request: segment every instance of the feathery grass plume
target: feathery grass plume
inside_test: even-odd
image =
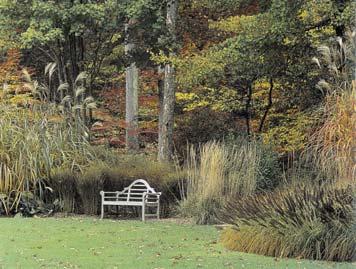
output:
[[[59,92],[61,92],[68,91],[69,87],[69,84],[67,83],[63,83],[61,84],[60,84],[57,90]]]
[[[48,63],[45,68],[45,75],[48,75],[49,79],[50,80],[51,80],[54,72],[56,71],[57,65],[55,62],[50,62],[52,63]]]
[[[76,79],[75,78],[75,83],[73,83],[77,86],[82,85],[84,82],[88,77],[88,73],[84,71],[85,72],[82,72],[79,74],[78,75]]]

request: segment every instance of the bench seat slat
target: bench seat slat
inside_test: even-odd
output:
[[[110,200],[115,199],[115,200],[119,199],[124,200],[126,199],[127,201],[127,197],[119,197],[114,196],[110,197],[105,197],[104,200]]]
[[[121,205],[125,206],[123,205],[132,206],[142,206],[143,204],[143,202],[137,202],[139,201],[134,202],[122,201],[104,201],[104,205]]]

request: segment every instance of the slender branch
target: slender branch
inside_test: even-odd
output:
[[[51,55],[48,51],[38,46],[37,48],[45,54],[54,62],[56,62],[56,56]]]
[[[305,30],[307,31],[319,28],[326,26],[328,26],[330,24],[331,20],[330,18],[325,18],[315,24],[307,26],[306,26]]]

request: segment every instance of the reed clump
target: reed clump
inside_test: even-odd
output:
[[[56,117],[61,117],[49,108],[44,113],[41,108],[30,110],[23,110],[4,104],[0,104],[0,172],[0,192],[2,199],[2,207],[4,212],[0,212],[0,214],[9,214],[17,209],[22,192],[32,192],[38,194],[39,198],[44,199],[43,195],[47,186],[47,180],[52,177],[52,172],[59,168],[73,171],[80,170],[91,161],[96,158],[94,149],[89,143],[85,136],[84,127],[78,129],[77,122],[75,126]]]

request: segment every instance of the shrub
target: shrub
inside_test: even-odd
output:
[[[175,128],[174,137],[175,148],[176,148],[178,154],[182,155],[186,152],[187,144],[191,144],[197,146],[200,144],[206,143],[213,140],[219,141],[229,134],[230,130],[232,129],[231,124],[231,119],[227,113],[217,112],[209,108],[198,108],[192,111],[184,113],[181,117],[177,119],[177,127]]]
[[[319,186],[301,185],[297,187],[291,187],[271,193],[252,196],[244,199],[236,198],[231,200],[224,208],[224,213],[220,217],[223,221],[232,224],[234,228],[224,231],[221,238],[224,245],[228,248],[234,250],[278,257],[292,257],[338,261],[350,261],[356,253],[356,236],[352,228],[353,223],[352,214],[352,192],[351,188],[338,189],[332,186]]]
[[[97,215],[98,211],[100,205],[101,199],[99,194],[102,189],[103,191],[103,185],[105,176],[104,176],[107,169],[107,166],[101,163],[97,164],[98,163],[94,163],[89,167],[82,173],[77,176],[77,184],[78,192],[81,202],[82,208],[82,212],[89,215]]]
[[[160,163],[146,156],[108,154],[105,160],[99,160],[91,162],[88,166],[76,171],[69,169],[58,169],[53,172],[49,184],[55,191],[53,199],[57,198],[61,201],[62,207],[62,211],[69,213],[83,213],[91,215],[96,215],[100,207],[100,190],[111,191],[122,190],[135,180],[141,178],[147,180],[151,186],[162,193],[161,200],[161,216],[167,216],[172,214],[172,207],[176,203],[179,196],[179,190],[178,186],[181,175],[177,173],[172,165]]]
[[[147,156],[135,155],[126,155],[119,157],[116,164],[106,170],[104,176],[104,191],[117,190],[121,190],[126,187],[136,179],[144,179],[148,181],[150,185],[158,191],[162,192],[161,201],[161,212],[162,216],[172,215],[172,206],[177,203],[179,195],[179,181],[182,175],[178,173],[173,165],[159,162]]]
[[[70,169],[60,168],[54,170],[51,175],[50,179],[49,184],[54,191],[54,195],[53,196],[59,199],[62,211],[69,213],[73,213],[77,212],[80,204],[78,202],[77,175]]]

